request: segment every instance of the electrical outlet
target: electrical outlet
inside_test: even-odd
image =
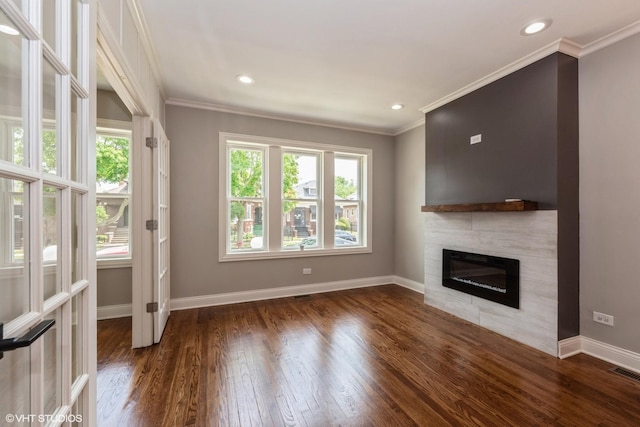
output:
[[[481,142],[482,140],[482,134],[476,134],[478,135],[471,136],[470,139],[470,144],[476,144]]]
[[[310,268],[303,268],[303,275],[308,275],[312,274],[312,269]]]
[[[609,326],[613,327],[614,325],[614,316],[605,314],[598,312],[594,311],[593,314],[593,321],[599,323]]]

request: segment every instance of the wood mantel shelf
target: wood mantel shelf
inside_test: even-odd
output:
[[[538,202],[522,200],[520,201],[501,202],[493,203],[458,204],[436,205],[430,205],[422,206],[421,211],[424,212],[507,212],[530,211],[538,210]]]

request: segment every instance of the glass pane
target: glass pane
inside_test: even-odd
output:
[[[61,360],[62,358],[60,353],[62,336],[61,319],[61,308],[58,308],[55,312],[46,318],[51,319],[55,319],[55,325],[45,333],[42,338],[44,347],[43,351],[44,357],[42,381],[43,389],[44,414],[51,414],[60,406],[61,400],[61,377],[58,375],[61,371]]]
[[[124,258],[129,257],[129,243],[130,239],[128,223],[129,223],[129,194],[116,194],[100,193],[97,198],[96,212],[97,226],[97,242],[96,255],[98,259],[107,258]]]
[[[0,56],[1,60],[0,85],[0,118],[0,159],[21,165],[26,165],[25,161],[27,157],[24,145],[24,137],[22,129],[22,66],[23,56],[22,43],[23,39],[4,13],[0,9]]]
[[[283,180],[282,185],[284,199],[318,199],[317,178],[318,156],[311,154],[283,153]]]
[[[71,159],[70,163],[71,173],[71,179],[77,182],[81,182],[82,176],[81,162],[79,160],[82,153],[81,147],[79,143],[81,139],[79,134],[80,128],[78,118],[79,111],[81,110],[81,99],[77,96],[73,90],[71,90],[70,104],[71,108],[70,117],[70,139]]]
[[[263,191],[263,178],[262,174],[263,168],[263,153],[260,151],[234,148],[230,150],[230,169],[231,173],[230,182],[230,193],[232,197],[262,197]]]
[[[28,347],[4,353],[4,357],[0,364],[0,411],[2,422],[5,422],[5,416],[9,414],[26,415],[31,414],[30,395],[30,348]]]
[[[316,203],[306,202],[284,201],[282,209],[283,214],[282,221],[283,236],[282,234],[283,249],[297,249],[302,250],[308,247],[318,247],[319,243],[317,237],[318,232],[317,227],[317,217],[318,211]]]
[[[83,217],[82,195],[77,193],[72,193],[71,206],[71,211],[72,217],[71,221],[72,231],[71,241],[72,253],[72,284],[84,278],[83,270],[81,265],[82,259],[81,255],[82,248],[79,236],[81,235],[82,225],[81,221]]]
[[[29,288],[29,263],[24,260],[29,258],[25,254],[25,245],[29,242],[28,198],[28,185],[20,181],[0,178],[0,289],[2,293],[0,300],[0,321],[5,323],[29,311],[30,306],[29,301],[30,297]]]
[[[58,145],[56,139],[56,84],[57,76],[55,71],[48,61],[43,60],[43,105],[42,166],[42,171],[54,174],[60,174],[62,171],[57,171],[58,161]]]
[[[351,202],[347,201],[342,202],[336,202],[335,209],[335,246],[350,246],[360,244],[359,233],[358,226],[360,222],[360,210],[358,201]]]
[[[263,227],[264,215],[262,202],[231,201],[230,206],[230,247],[232,251],[265,249],[265,243],[263,240]]]
[[[44,274],[44,299],[51,297],[61,290],[61,286],[60,265],[61,261],[60,236],[60,214],[59,191],[53,187],[45,186],[43,190],[43,252]]]
[[[97,198],[96,216],[97,232],[97,258],[126,258],[130,256],[129,205],[130,200],[129,187],[129,150],[130,138],[122,136],[121,137],[98,135],[96,141],[96,164]]]
[[[71,49],[70,54],[70,69],[72,74],[77,77],[78,75],[78,36],[79,32],[78,9],[78,0],[71,0],[71,11],[70,46]]]
[[[42,3],[43,10],[42,19],[42,34],[44,39],[51,48],[55,51],[56,49],[56,30],[55,26],[56,20],[56,8],[57,0],[43,0]]]
[[[71,332],[72,342],[72,375],[71,379],[72,383],[81,375],[83,374],[83,354],[82,329],[83,325],[82,321],[83,317],[81,298],[82,294],[80,293],[72,298],[72,328]]]
[[[335,200],[354,200],[359,199],[359,184],[360,158],[339,157],[335,157]]]

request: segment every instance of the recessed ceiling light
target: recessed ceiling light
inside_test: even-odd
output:
[[[247,85],[252,84],[256,81],[251,77],[247,75],[237,75],[236,78],[238,81],[242,83]]]
[[[2,24],[4,25],[0,25],[0,32],[10,35],[18,35],[21,33],[14,28],[10,26],[6,25]]]
[[[523,27],[521,31],[521,35],[526,36],[536,34],[546,29],[551,25],[552,21],[551,19],[542,19],[540,20],[536,20],[531,22],[524,27]]]
[[[405,105],[404,104],[396,103],[391,106],[391,109],[395,110],[399,110],[403,108],[404,108]]]

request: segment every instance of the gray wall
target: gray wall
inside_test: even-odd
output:
[[[635,352],[640,352],[640,281],[637,267],[640,251],[640,168],[637,163],[640,157],[640,37],[637,35],[580,59],[580,225],[581,335]],[[591,316],[594,310],[615,316],[615,327],[610,327],[594,323]]]
[[[394,138],[373,134],[195,109],[168,105],[166,109],[166,130],[171,143],[171,298],[180,298],[243,291],[389,275],[393,275],[394,209]],[[367,148],[373,149],[373,254],[311,257],[310,258],[229,262],[218,263],[218,240],[220,236],[218,228],[219,195],[218,186],[218,139],[220,131],[244,134]],[[313,275],[302,276],[302,267],[312,267]]]
[[[97,93],[97,115],[98,119],[106,119],[127,122],[132,122],[132,115],[116,93],[112,91],[98,90]]]
[[[395,220],[394,261],[395,275],[423,284],[424,280],[424,234],[423,229],[424,215],[421,211],[421,206],[425,204],[424,200],[425,188],[425,126],[421,125],[396,137],[395,148]]]
[[[131,304],[132,300],[132,270],[130,266],[125,268],[114,268],[98,269],[97,273],[97,307],[126,304]]]

